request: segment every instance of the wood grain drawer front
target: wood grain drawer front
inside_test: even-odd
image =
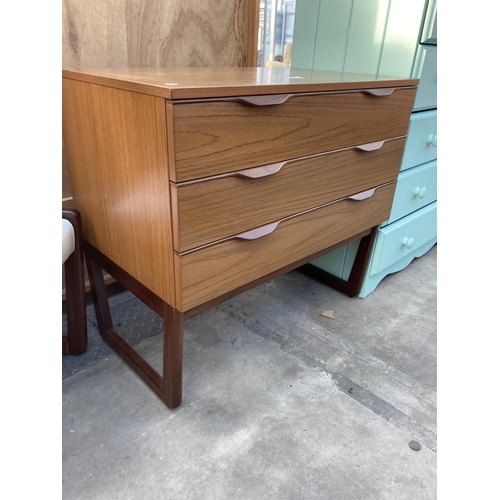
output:
[[[232,100],[213,100],[168,104],[174,110],[167,113],[173,121],[169,142],[171,179],[178,182],[244,169],[406,135],[409,118],[416,90],[416,88],[377,89],[380,94],[392,92],[388,95],[372,95],[368,91],[338,92],[319,94],[300,94],[288,96],[256,96],[254,100],[269,98],[273,105],[258,105]]]
[[[202,181],[172,186],[172,192],[177,194],[180,239],[175,249],[181,252],[246,231],[271,222],[389,182],[397,179],[405,138],[365,145],[361,148],[351,148],[243,171],[237,175],[229,174],[225,177],[214,177]]]
[[[408,135],[404,151],[401,167],[402,171],[407,169],[437,159],[437,110],[432,110],[412,114],[408,131]]]
[[[433,161],[403,172],[399,176],[390,218],[388,222],[391,223],[421,208],[437,199],[437,160]]]
[[[269,232],[264,227],[262,233],[270,233],[259,238],[249,240],[238,238],[233,238],[178,256],[180,263],[182,310],[185,311],[279,269],[330,247],[341,241],[376,225],[387,218],[390,212],[395,186],[395,182],[375,189],[372,196],[361,201],[346,199],[285,219]]]
[[[384,227],[379,230],[370,268],[370,276],[377,274],[437,236],[437,202],[434,202],[388,226]]]

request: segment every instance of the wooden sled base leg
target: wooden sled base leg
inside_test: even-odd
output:
[[[99,331],[105,341],[129,366],[170,409],[178,408],[182,401],[183,313],[173,308],[149,290],[92,246],[86,242],[85,249],[88,272]],[[161,375],[114,330],[103,274],[103,269],[155,312],[162,317],[164,329],[163,356],[163,374]]]
[[[366,270],[368,266],[371,254],[379,226],[372,228],[371,233],[361,238],[357,252],[348,280],[344,280],[310,264],[303,265],[299,269],[309,276],[329,286],[330,286],[351,297],[357,296],[360,291]]]

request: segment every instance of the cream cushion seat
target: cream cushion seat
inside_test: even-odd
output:
[[[75,250],[75,234],[73,226],[68,220],[62,218],[62,263],[64,263]]]

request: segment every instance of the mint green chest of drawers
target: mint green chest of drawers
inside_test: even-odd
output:
[[[317,0],[318,20],[316,25],[310,21],[311,12],[301,20],[301,11],[307,2],[298,0],[297,7],[292,65],[314,69],[354,69],[358,72],[381,75],[388,71],[399,76],[408,76],[421,79],[415,99],[390,217],[379,228],[369,263],[358,296],[363,298],[373,292],[384,277],[407,267],[412,261],[428,252],[437,243],[437,6],[435,0],[395,0],[386,4],[385,16],[380,16],[380,9],[372,12],[375,3],[360,1],[350,2],[352,9],[340,9],[344,3],[331,0]],[[310,264],[332,275],[346,280],[350,273],[359,242],[355,242],[315,260]],[[334,34],[331,30],[331,21],[339,25]]]
[[[436,4],[428,4],[423,21],[423,30],[420,40],[428,43],[420,43],[417,47],[413,73],[421,79],[414,103],[393,206],[389,220],[380,226],[369,266],[359,296],[364,297],[372,293],[384,277],[407,267],[412,261],[428,252],[437,243],[437,21],[435,9]],[[426,27],[431,33],[425,33]]]

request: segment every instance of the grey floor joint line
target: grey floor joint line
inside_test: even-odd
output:
[[[367,408],[388,421],[400,427],[408,430],[413,436],[417,440],[432,451],[437,453],[437,435],[432,431],[424,427],[390,404],[354,382],[348,378],[339,373],[332,373],[333,380],[337,382],[338,388],[343,392]]]

